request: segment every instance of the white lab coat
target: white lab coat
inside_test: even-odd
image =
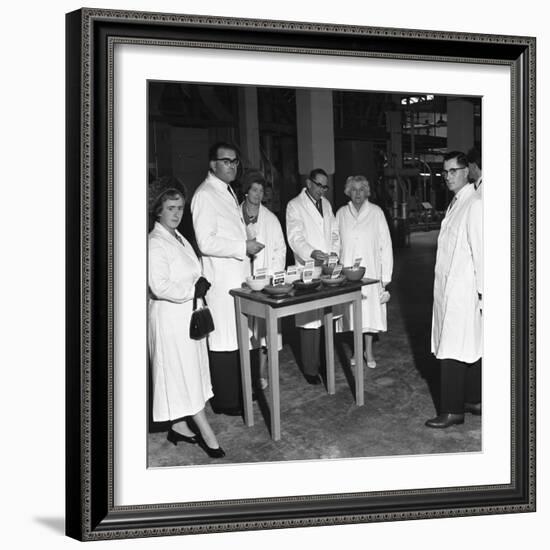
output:
[[[254,274],[258,268],[268,268],[268,273],[272,275],[276,271],[280,271],[285,269],[286,257],[286,245],[282,229],[279,220],[269,209],[262,205],[260,205],[257,222],[253,224],[249,224],[248,229],[255,237],[257,241],[265,245],[265,248],[255,255],[253,261],[253,266]]]
[[[250,263],[246,253],[246,230],[241,209],[234,197],[228,190],[228,185],[209,172],[208,176],[195,192],[191,204],[191,209],[197,244],[202,256],[203,274],[212,285],[206,296],[212,315],[215,327],[208,337],[209,350],[217,352],[224,351],[234,351],[238,349],[234,300],[229,293],[229,289],[238,288],[250,273]]]
[[[286,245],[282,229],[278,218],[268,209],[262,205],[260,205],[257,222],[248,226],[249,235],[254,235],[258,242],[262,243],[266,246],[253,258],[253,269],[255,274],[258,268],[267,268],[268,273],[271,275],[276,271],[280,271],[285,269],[286,257]],[[252,348],[257,348],[266,345],[266,329],[265,320],[254,316],[249,317],[249,324]],[[278,345],[278,349],[282,349],[282,340],[279,326]]]
[[[482,200],[472,184],[467,184],[456,195],[457,201],[447,213],[442,223],[438,239],[437,253],[435,269],[433,314],[432,319],[431,349],[438,359],[452,359],[469,363],[477,361],[482,356],[482,325],[481,302],[477,294],[483,294],[482,221]]]
[[[303,265],[307,260],[311,260],[311,253],[315,250],[320,250],[328,254],[332,252],[339,255],[340,251],[340,238],[337,224],[330,203],[326,198],[322,197],[323,218],[320,214],[304,188],[299,195],[290,201],[287,206],[286,215],[287,236],[289,245],[294,254],[296,264]],[[307,328],[318,328],[322,325],[321,316],[319,309],[296,316],[296,326]]]
[[[191,246],[182,236],[185,247],[157,221],[149,235],[148,280],[150,289],[148,339],[152,373],[153,403],[153,421],[166,421],[196,414],[204,408],[205,403],[213,396],[210,377],[206,339],[195,341],[188,336],[193,303],[194,286],[201,274],[201,266]]]
[[[378,332],[387,330],[386,304],[380,304],[380,294],[382,290],[382,282],[388,283],[391,281],[393,266],[393,257],[391,237],[383,212],[380,207],[365,200],[358,213],[352,201],[339,209],[336,215],[341,241],[342,251],[340,261],[345,266],[351,266],[356,258],[361,257],[361,266],[365,267],[365,277],[381,280],[380,284],[366,285],[362,287],[362,332]],[[353,322],[352,305],[345,307],[345,313],[338,328],[343,331],[353,330]]]

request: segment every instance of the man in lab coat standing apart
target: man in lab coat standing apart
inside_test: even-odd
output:
[[[207,177],[196,190],[191,203],[191,209],[197,244],[201,254],[204,276],[212,285],[207,296],[215,327],[208,337],[210,372],[214,396],[210,402],[214,412],[234,416],[242,414],[242,397],[234,302],[229,290],[240,286],[250,272],[249,256],[257,253],[265,246],[254,239],[247,240],[246,229],[240,206],[230,183],[235,180],[239,163],[238,152],[235,146],[220,141],[211,147],[209,153],[209,171]]]
[[[305,261],[313,259],[316,266],[321,266],[328,258],[330,254],[340,255],[340,239],[338,229],[330,202],[324,196],[329,187],[327,173],[322,169],[318,168],[311,171],[306,181],[306,186],[299,195],[288,203],[286,213],[286,225],[288,242],[294,254],[296,264],[304,266]],[[296,326],[300,327],[301,356],[305,379],[310,384],[317,384],[321,382],[319,375],[320,361],[320,331],[322,314],[319,310],[296,315]]]
[[[468,160],[462,152],[454,151],[445,154],[442,174],[449,189],[454,195],[441,226],[438,240],[435,270],[431,344],[432,351],[441,363],[441,388],[440,415],[425,422],[427,427],[434,428],[446,428],[464,422],[465,412],[481,415],[481,364],[479,360],[482,354],[482,316],[483,268],[482,245],[482,201],[473,184],[468,183]]]

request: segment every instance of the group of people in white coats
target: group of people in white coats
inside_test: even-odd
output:
[[[177,180],[155,182],[150,189],[150,210],[155,222],[149,237],[149,349],[152,369],[153,421],[171,421],[166,438],[172,443],[184,442],[199,445],[211,458],[222,458],[225,454],[207,419],[204,407],[209,400],[214,413],[233,416],[242,414],[241,382],[234,303],[229,290],[240,286],[247,277],[263,267],[269,273],[285,269],[287,248],[278,218],[262,205],[266,182],[259,171],[248,172],[243,179],[244,201],[240,204],[231,185],[236,178],[239,164],[238,150],[234,145],[220,142],[210,148],[208,175],[194,193],[191,203],[193,224],[200,261],[189,242],[176,230],[182,219],[187,194]],[[481,390],[481,319],[482,303],[481,198],[473,185],[468,185],[468,166],[466,155],[454,152],[445,157],[443,174],[449,188],[456,195],[441,226],[435,272],[432,335],[432,351],[441,362],[441,414],[425,423],[428,427],[443,428],[464,422],[464,412],[480,414]],[[352,365],[362,359],[370,369],[376,367],[372,344],[373,334],[387,330],[386,304],[389,294],[386,289],[392,278],[393,257],[390,233],[382,210],[368,200],[371,188],[365,176],[350,176],[346,181],[344,192],[351,200],[335,214],[325,195],[329,187],[329,177],[322,168],[311,170],[301,192],[288,203],[286,213],[287,240],[298,266],[311,259],[318,267],[335,254],[343,265],[350,265],[359,258],[367,277],[379,280],[379,284],[363,286],[362,330],[365,339],[364,358],[351,357]],[[321,310],[296,315],[296,326],[300,329],[301,361],[306,382],[320,384],[320,344]],[[194,300],[205,300],[206,294],[215,327],[206,340],[192,340],[188,334]],[[260,349],[260,384],[264,389],[268,385],[265,352],[265,328],[260,321],[250,321],[250,348]],[[353,330],[353,314],[346,305],[337,323],[338,331]]]
[[[232,416],[242,414],[241,381],[234,304],[229,289],[240,287],[245,278],[263,267],[270,274],[285,268],[287,248],[283,231],[277,217],[262,204],[266,183],[260,171],[247,172],[241,180],[245,199],[240,205],[231,184],[236,179],[239,162],[238,150],[233,144],[218,142],[209,149],[209,174],[192,196],[191,213],[200,261],[189,243],[177,229],[182,217],[186,197],[184,188],[173,178],[168,182],[158,182],[150,188],[151,212],[156,222],[149,236],[149,347],[152,371],[153,420],[172,422],[166,438],[175,445],[180,441],[200,445],[212,459],[225,456],[205,415],[205,405],[209,401],[214,413]],[[361,257],[369,278],[383,277],[382,288],[391,280],[392,263],[391,238],[381,210],[368,202],[369,186],[365,178],[349,178],[345,191],[351,200],[335,217],[330,203],[324,196],[328,187],[328,176],[321,168],[310,172],[304,189],[287,207],[287,238],[298,265],[310,259],[320,266],[332,253],[346,261]],[[313,384],[319,383],[321,313],[317,311],[297,316],[296,325],[302,328],[302,361],[306,380]],[[188,330],[194,299],[206,299],[215,325],[207,339],[191,340]],[[386,330],[385,306],[380,300],[380,293],[365,289],[364,328],[370,333]],[[250,320],[250,349],[260,349],[260,382],[262,389],[268,386],[265,347],[265,327],[260,320]],[[367,344],[365,354],[366,363],[373,367],[372,346]],[[341,331],[353,326],[344,312]],[[279,350],[283,342],[279,334]]]
[[[368,201],[370,194],[370,184],[364,176],[350,176],[346,181],[344,192],[350,199],[349,203],[339,209],[335,217],[330,203],[325,195],[329,188],[329,177],[323,169],[318,168],[311,171],[300,194],[288,203],[286,213],[287,238],[297,264],[302,265],[312,258],[317,266],[321,266],[332,255],[338,256],[343,265],[349,266],[361,257],[360,264],[366,269],[364,276],[380,280],[380,285],[363,286],[362,317],[362,328],[365,340],[364,360],[369,368],[376,368],[372,346],[373,334],[387,330],[385,297],[389,295],[385,289],[390,282],[393,268],[393,254],[390,234],[382,209]],[[319,373],[321,364],[320,341],[320,328],[322,324],[322,312],[312,311],[296,316],[296,324],[300,329],[300,340],[301,360],[306,381],[313,385],[322,383]],[[339,331],[353,330],[352,312],[350,307],[346,307],[337,327]],[[358,360],[354,357],[350,360],[353,365]]]

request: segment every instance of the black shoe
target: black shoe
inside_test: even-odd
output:
[[[464,414],[446,413],[441,413],[436,417],[425,422],[426,427],[435,428],[447,428],[453,425],[458,425],[464,423]]]
[[[316,385],[321,384],[321,379],[319,375],[320,374],[312,375],[304,374],[304,377],[308,384],[312,385]]]
[[[205,452],[210,458],[223,458],[225,455],[225,451],[220,447],[216,448],[212,448],[208,446],[201,436],[198,440],[198,444]]]
[[[480,416],[482,413],[481,402],[477,403],[473,403],[465,402],[464,404],[464,408],[465,412],[470,413],[473,415]]]
[[[199,441],[197,435],[191,436],[186,436],[177,432],[171,428],[170,428],[167,434],[167,440],[177,446],[178,441],[182,441],[191,444],[197,444]]]

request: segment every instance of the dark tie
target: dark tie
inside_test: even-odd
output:
[[[231,185],[227,185],[227,189],[230,194],[235,201],[238,207],[239,204],[235,194],[230,186]]]
[[[451,211],[453,207],[457,200],[456,194],[448,207],[447,213]]]
[[[185,245],[181,236],[177,233],[175,233],[175,236],[179,243],[183,246],[185,246]]]
[[[316,206],[318,210],[321,215],[322,216],[323,216],[322,203],[322,202],[323,201],[320,200],[316,201]]]

